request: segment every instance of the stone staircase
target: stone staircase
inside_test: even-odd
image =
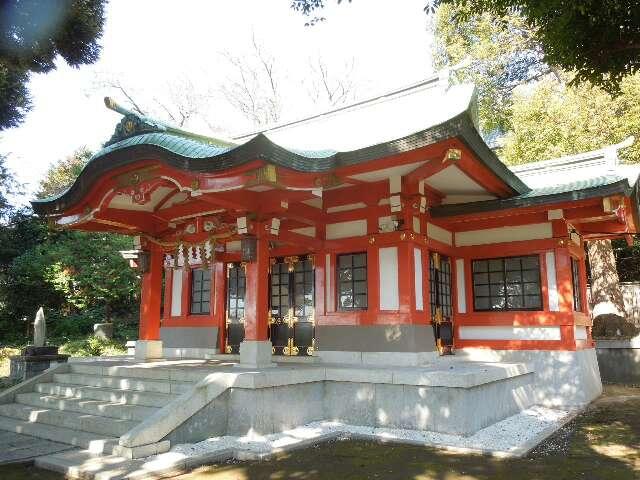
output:
[[[193,387],[194,381],[171,380],[169,372],[156,371],[152,372],[141,368],[109,367],[71,363],[67,373],[55,373],[50,381],[33,384],[33,391],[17,393],[14,398],[14,403],[0,404],[0,429],[64,443],[88,450],[93,453],[111,454],[117,445],[120,437],[185,391]]]

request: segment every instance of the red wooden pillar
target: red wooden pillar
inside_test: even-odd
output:
[[[161,291],[162,285],[163,255],[161,250],[155,245],[149,245],[150,260],[148,271],[142,275],[141,298],[139,330],[139,340],[160,340],[160,334]]]
[[[565,247],[555,248],[555,256],[557,283],[559,298],[559,312],[573,312],[573,295],[572,276],[569,250]],[[568,324],[564,324],[560,326],[561,332],[561,341],[564,349],[571,350],[575,350],[574,323],[572,319]]]
[[[256,261],[247,264],[246,273],[245,318],[245,340],[254,341],[266,341],[268,338],[268,290],[269,256],[268,240],[266,237],[263,224],[256,224],[257,230],[257,242]]]

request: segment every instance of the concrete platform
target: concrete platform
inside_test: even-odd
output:
[[[83,359],[72,362],[40,380],[29,390],[18,388],[13,396],[21,403],[0,406],[14,417],[5,427],[11,431],[38,425],[51,438],[50,429],[60,429],[64,422],[79,414],[87,419],[77,426],[86,432],[104,425],[109,434],[98,448],[46,457],[39,465],[74,475],[102,478],[146,478],[177,472],[221,458],[263,458],[281,447],[287,431],[307,435],[305,442],[292,442],[291,449],[341,436],[414,443],[514,455],[529,449],[553,431],[570,412],[536,406],[535,373],[528,363],[514,362],[469,361],[459,356],[439,357],[419,366],[397,366],[329,363],[311,358],[276,360],[276,366],[248,368],[239,365],[235,356],[216,355],[208,359],[161,359],[142,361],[129,357]],[[197,445],[212,438],[227,439],[205,455],[187,458],[175,449],[184,444]],[[238,447],[237,442],[253,445],[263,444],[259,452]],[[37,411],[49,406],[61,412],[55,413]],[[230,448],[217,448],[232,442]],[[27,423],[35,418],[39,423]]]

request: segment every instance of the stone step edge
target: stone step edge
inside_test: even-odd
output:
[[[0,430],[13,432],[66,444],[85,449],[93,454],[111,454],[118,443],[118,437],[109,437],[95,438],[96,434],[94,434],[62,427],[40,423],[35,423],[4,416],[0,416]]]
[[[197,383],[197,381],[191,381],[167,379],[159,379],[142,377],[128,376],[104,375],[69,371],[62,373],[56,373],[56,375],[61,375],[68,376],[70,375],[104,379],[125,380],[140,382],[147,382],[165,384],[170,384],[191,385]],[[80,383],[75,385],[81,385]]]
[[[159,407],[146,406],[115,402],[109,402],[97,399],[85,399],[74,397],[61,396],[50,394],[43,394],[39,392],[27,392],[16,395],[16,403],[36,408],[40,408],[87,415],[96,416],[113,419],[136,421],[141,421],[148,416],[156,412],[151,411],[144,415],[133,415],[133,409],[139,407],[157,410]],[[33,400],[27,397],[36,395],[40,400],[43,398],[51,398],[53,402]],[[54,402],[68,402],[71,404],[62,408]],[[114,412],[101,411],[100,406],[105,406]],[[78,402],[93,402],[91,406],[84,406]],[[123,409],[131,413],[117,413],[117,409]],[[94,413],[92,407],[96,407],[100,414]],[[139,416],[142,418],[132,418]]]
[[[113,393],[125,395],[129,394],[134,395],[139,395],[143,396],[147,395],[154,396],[163,396],[167,398],[167,403],[173,400],[181,394],[179,393],[168,393],[160,392],[113,388],[88,385],[63,383],[59,382],[41,382],[35,386],[33,393],[45,393],[43,392],[38,392],[37,389],[39,385],[75,389],[86,389],[89,391]],[[67,398],[83,398],[76,395],[70,395],[63,397]],[[154,407],[154,405],[141,405],[144,406],[149,406]],[[31,392],[23,392],[27,394]],[[133,405],[138,405],[136,404],[130,403]]]
[[[126,378],[144,380],[149,380],[194,383],[200,381],[210,373],[198,372],[197,370],[191,371],[187,369],[169,368],[146,369],[143,367],[139,367],[123,365],[117,365],[105,367],[90,365],[86,365],[79,363],[71,363],[68,373],[76,374],[118,378]],[[185,380],[181,379],[185,373],[189,374],[194,377],[190,380]],[[112,371],[105,371],[107,369]]]
[[[39,418],[35,421],[31,421],[20,416],[25,414],[22,412],[16,412],[17,416],[8,416],[0,412],[0,417],[9,418],[31,424],[35,424],[54,427],[67,428],[61,425],[54,423],[49,423],[58,415],[76,417],[81,414],[84,417],[91,417],[91,420],[98,419],[97,422],[103,421],[112,422],[116,421],[124,423],[127,428],[121,435],[123,435],[135,428],[141,421],[115,419],[110,417],[58,410],[50,408],[46,409],[22,404],[15,403],[13,404],[6,404],[3,406],[12,405],[16,405],[24,410],[34,410],[44,412],[52,412],[55,417],[49,418],[45,415],[44,418]],[[71,430],[92,435],[99,435],[99,432],[77,428],[69,428]]]

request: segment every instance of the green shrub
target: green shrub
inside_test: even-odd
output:
[[[122,343],[114,340],[106,340],[94,336],[90,336],[86,338],[68,341],[60,346],[60,353],[67,354],[76,357],[101,356],[106,356],[123,355],[127,353],[126,349]]]

